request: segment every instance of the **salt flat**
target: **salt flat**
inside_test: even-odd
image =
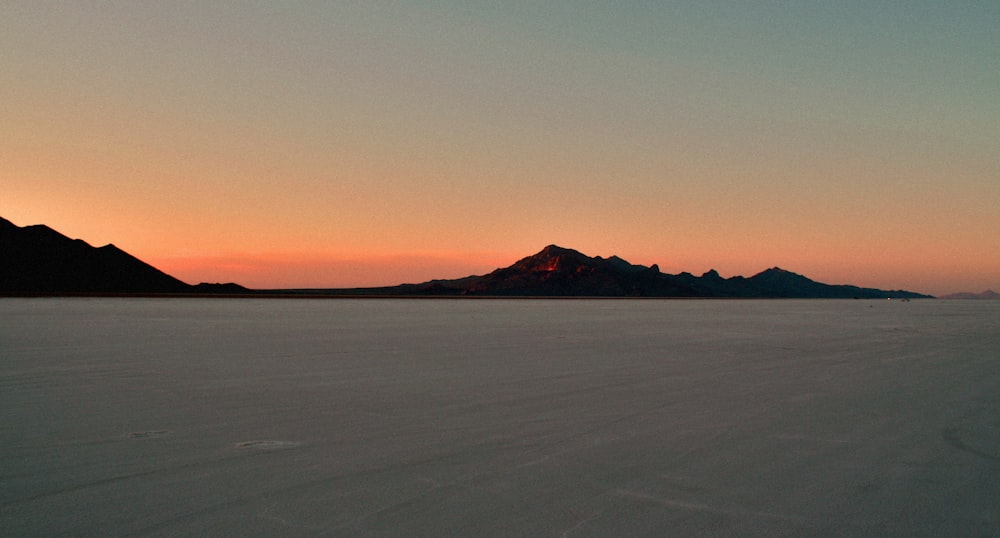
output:
[[[141,299],[1,299],[0,304],[0,536],[102,535],[383,536],[943,535],[996,536],[1000,531],[1000,302],[944,301],[397,300]]]

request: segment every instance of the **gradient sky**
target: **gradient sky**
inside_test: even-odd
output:
[[[593,255],[618,255],[634,263],[659,264],[662,271],[750,275],[775,265],[827,282],[938,293],[1000,289],[1000,1],[979,1],[561,1],[94,1],[14,1],[0,2],[0,215],[19,225],[42,223],[96,245],[111,243],[188,282],[235,281],[251,287],[339,287],[394,284],[485,273],[554,243]]]

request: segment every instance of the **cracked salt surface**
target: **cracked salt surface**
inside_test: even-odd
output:
[[[0,314],[0,535],[380,535],[608,536],[717,535],[996,535],[1000,519],[1000,303],[944,301],[545,301],[2,299]]]

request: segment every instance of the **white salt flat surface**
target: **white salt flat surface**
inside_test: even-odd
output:
[[[755,536],[995,536],[1000,534],[1000,302],[943,301],[388,300],[0,299],[0,535],[5,536]]]

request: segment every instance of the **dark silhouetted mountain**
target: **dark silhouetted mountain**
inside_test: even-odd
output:
[[[0,293],[11,294],[104,293],[185,293],[193,291],[193,287],[146,264],[111,244],[96,248],[79,239],[71,239],[44,225],[19,227],[0,217]]]
[[[832,285],[816,282],[806,277],[780,268],[774,267],[751,277],[747,281],[753,289],[759,292],[761,297],[815,298],[925,298],[930,296],[899,290],[892,290],[888,291],[870,288],[864,288],[848,285]]]
[[[370,288],[350,291],[365,294],[412,295],[515,296],[659,297],[828,298],[925,298],[930,296],[901,290],[889,291],[845,285],[830,285],[814,281],[798,274],[775,267],[748,278],[738,276],[726,279],[713,269],[699,277],[688,273],[674,275],[661,273],[658,266],[634,265],[618,257],[604,258],[587,256],[575,250],[549,245],[538,253],[482,276],[472,276],[454,280],[436,280],[424,283],[382,288]]]
[[[234,283],[189,285],[141,261],[112,245],[96,248],[79,239],[71,239],[43,225],[19,227],[0,217],[0,294],[120,293],[251,294],[294,296],[337,295],[555,297],[685,297],[806,298],[920,298],[929,296],[901,290],[888,291],[844,285],[827,285],[776,267],[747,278],[740,276],[724,278],[712,269],[699,277],[686,272],[675,275],[662,273],[657,266],[634,265],[616,256],[608,258],[590,257],[574,250],[552,245],[505,268],[499,268],[486,275],[377,288],[309,290],[249,290]]]
[[[963,292],[945,295],[939,298],[946,299],[977,300],[1000,300],[1000,294],[992,290],[987,290],[980,293]]]
[[[212,294],[244,294],[252,291],[236,283],[229,282],[231,283],[200,283],[192,287],[194,292]]]
[[[509,267],[496,270],[467,285],[462,293],[467,295],[576,296],[639,296],[651,289],[660,289],[664,283],[658,279],[659,268],[631,264],[617,257],[605,259],[600,257],[591,258],[575,250],[550,245],[537,254],[521,259]],[[683,288],[672,290],[674,294],[688,294],[690,290]],[[661,289],[664,294],[671,290]]]

